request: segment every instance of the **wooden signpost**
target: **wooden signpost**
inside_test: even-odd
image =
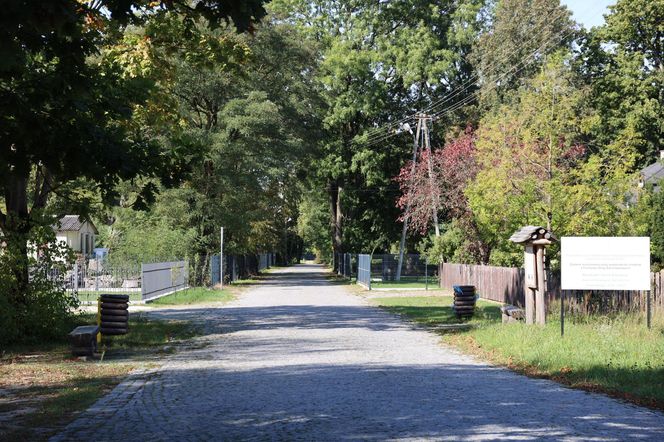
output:
[[[546,283],[544,261],[544,249],[558,239],[552,233],[540,226],[525,226],[510,237],[510,241],[524,245],[525,293],[525,318],[526,324],[531,324],[536,323],[544,326],[546,320]]]

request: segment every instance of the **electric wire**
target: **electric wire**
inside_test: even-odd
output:
[[[372,137],[359,143],[369,147],[381,143],[394,136],[398,135],[398,132],[390,132],[388,128],[402,121],[416,120],[418,114],[431,112],[470,88],[478,84],[480,79],[477,73],[464,83],[466,87],[461,87],[429,105],[424,111],[409,115],[379,130],[379,131],[388,130],[388,133],[382,133],[374,132]],[[488,91],[493,90],[498,87],[498,81],[508,75],[519,72],[535,61],[542,50],[552,43],[560,32],[552,32],[545,42],[514,66],[508,71],[503,73],[491,81],[493,85]],[[480,91],[476,91],[453,104],[436,112],[432,115],[435,119],[439,119],[444,115],[459,109],[474,100],[480,93]],[[500,60],[495,62],[492,67],[502,61],[502,63],[515,53],[522,48],[515,48]],[[576,32],[575,28],[560,36],[559,42]],[[555,19],[561,18],[569,12],[566,10],[562,10],[560,16]],[[589,8],[588,11],[597,10],[597,5],[593,8]],[[548,17],[544,20],[551,20]],[[475,80],[471,82],[474,77]]]

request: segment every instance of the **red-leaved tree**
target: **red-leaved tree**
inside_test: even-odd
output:
[[[475,157],[475,137],[473,128],[468,126],[465,131],[447,142],[443,148],[434,150],[430,155],[427,151],[422,153],[415,164],[411,160],[401,168],[399,175],[393,178],[399,183],[401,194],[397,201],[397,206],[403,211],[399,220],[403,222],[408,218],[409,230],[425,234],[432,221],[434,206],[439,203],[438,210],[443,219],[466,219],[470,217],[467,200],[464,194],[464,190],[469,180],[473,179],[477,171],[477,165]],[[432,163],[432,172],[430,176],[428,165],[429,155]]]

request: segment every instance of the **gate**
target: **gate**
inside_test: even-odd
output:
[[[220,263],[221,265],[220,255],[212,255],[210,262],[210,278],[211,286],[215,286],[221,283],[221,272]]]
[[[141,268],[142,278],[141,296],[143,300],[150,300],[171,294],[184,289],[188,288],[188,265],[187,261],[178,261],[174,262],[166,262],[146,264],[142,264]]]
[[[358,254],[358,260],[357,283],[363,286],[369,290],[371,289],[371,255],[363,254]]]

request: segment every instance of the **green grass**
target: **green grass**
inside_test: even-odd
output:
[[[228,290],[218,290],[201,287],[192,288],[177,292],[173,294],[159,298],[149,303],[149,305],[161,306],[168,305],[187,305],[204,303],[227,302],[235,298]]]
[[[407,317],[417,322],[427,325],[448,325],[457,324],[461,322],[473,324],[477,324],[483,321],[495,321],[500,319],[500,310],[497,304],[479,300],[477,304],[476,315],[468,321],[459,321],[451,308],[453,298],[449,296],[419,296],[417,297],[385,297],[372,299],[372,302],[390,311]]]
[[[258,284],[261,280],[253,278],[249,278],[247,279],[239,279],[235,281],[232,282],[231,286],[235,286],[250,285]]]
[[[60,429],[80,411],[86,408],[115,386],[132,370],[157,359],[176,342],[197,335],[199,331],[183,321],[162,321],[148,320],[143,314],[130,314],[129,334],[104,340],[102,346],[105,350],[104,360],[84,361],[71,356],[68,344],[64,338],[59,342],[46,342],[39,345],[19,346],[4,349],[0,355],[0,388],[7,394],[0,406],[0,412],[16,413],[7,426],[0,427],[0,440],[45,440]],[[95,314],[85,314],[78,317],[79,325],[95,323]]]
[[[370,284],[372,289],[390,288],[394,288],[413,289],[411,288],[424,289],[435,290],[439,289],[439,284],[437,279],[433,278],[429,278],[428,287],[424,277],[421,278],[403,279],[400,281],[395,281],[373,282]]]
[[[103,290],[95,291],[79,290],[77,293],[79,300],[83,302],[96,302],[100,294],[116,294],[129,295],[130,301],[139,301],[143,298],[140,291],[105,291]]]
[[[458,330],[442,334],[445,341],[497,363],[532,376],[550,378],[573,387],[603,392],[644,405],[664,409],[664,321],[656,321],[657,325],[648,331],[641,315],[633,315],[580,317],[567,321],[564,339],[560,335],[560,325],[556,315],[552,314],[546,326],[527,326],[521,323],[501,324],[498,306],[480,301],[477,316],[468,322],[474,326],[467,330]],[[450,308],[451,297],[432,297],[398,298],[374,298],[375,303],[391,311],[402,314],[415,321],[429,325],[449,324],[457,322]]]
[[[286,266],[281,266],[275,265],[261,271],[261,273],[267,274],[277,272],[286,268],[288,267]]]

